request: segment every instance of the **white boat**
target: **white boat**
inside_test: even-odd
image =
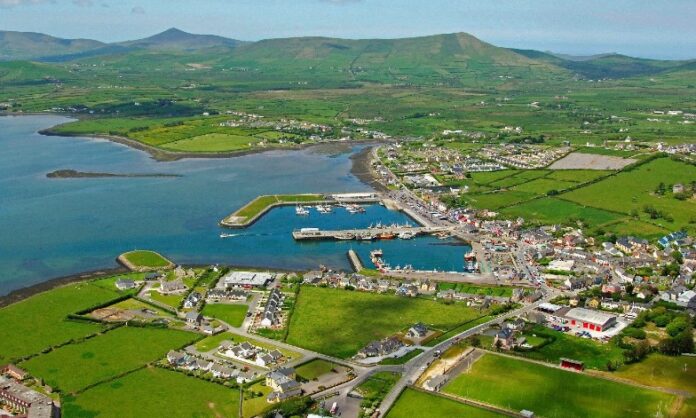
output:
[[[406,240],[414,238],[417,235],[414,233],[409,231],[405,231],[398,234],[398,236],[399,239],[404,239]]]
[[[331,213],[333,209],[332,208],[330,205],[317,205],[316,208],[318,212],[322,214],[326,214]]]
[[[309,215],[309,210],[303,206],[299,205],[295,207],[296,215],[300,216],[304,216]]]
[[[220,236],[221,239],[229,238],[237,236],[237,234],[223,233],[221,233]]]

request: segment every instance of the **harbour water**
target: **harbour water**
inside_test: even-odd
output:
[[[116,266],[115,257],[122,252],[134,249],[154,249],[182,264],[202,264],[215,263],[290,269],[310,269],[322,264],[333,268],[350,269],[345,252],[353,247],[368,266],[370,249],[383,248],[385,260],[393,266],[410,264],[419,269],[458,270],[463,269],[463,255],[470,248],[432,237],[370,243],[346,242],[293,242],[291,230],[304,227],[331,229],[365,227],[377,223],[414,223],[405,215],[376,205],[368,206],[365,214],[351,214],[337,207],[332,214],[320,215],[313,209],[308,217],[296,216],[294,207],[276,208],[246,230],[221,230],[217,224],[220,219],[260,194],[369,191],[369,187],[350,174],[350,155],[360,149],[356,147],[337,153],[327,153],[315,148],[298,151],[273,151],[233,158],[187,159],[170,162],[156,162],[146,153],[104,140],[89,138],[48,137],[37,134],[38,130],[67,121],[63,116],[0,117],[0,294],[57,277]],[[45,174],[60,169],[106,173],[162,173],[181,175],[176,177],[48,179]],[[222,231],[239,235],[224,239],[219,238]]]

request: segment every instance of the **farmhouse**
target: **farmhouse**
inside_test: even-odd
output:
[[[136,285],[134,281],[129,279],[120,279],[115,282],[116,289],[121,290],[127,290],[132,289],[136,287]]]
[[[252,288],[262,288],[275,279],[276,275],[269,273],[233,271],[225,275],[221,280],[221,282],[226,289],[239,288],[251,289]]]
[[[23,385],[8,377],[0,376],[0,406],[4,406],[14,411],[18,412],[18,417],[37,418],[52,418],[60,415],[59,408],[54,404],[52,399],[42,394]]]
[[[588,329],[592,331],[601,332],[615,325],[617,318],[616,316],[608,313],[582,308],[573,308],[566,313],[565,316],[569,321],[569,325],[572,327]]]

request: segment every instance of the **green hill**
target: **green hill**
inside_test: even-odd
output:
[[[105,46],[103,42],[85,39],[63,39],[37,33],[27,32],[0,31],[0,61],[5,60],[34,60],[46,57],[50,57],[83,52],[100,48]]]

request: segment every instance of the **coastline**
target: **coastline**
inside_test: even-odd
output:
[[[372,167],[372,158],[374,145],[370,145],[359,152],[350,157],[352,164],[350,172],[352,174],[361,181],[374,189],[378,192],[388,192],[389,190],[380,180],[379,176],[374,171]]]

